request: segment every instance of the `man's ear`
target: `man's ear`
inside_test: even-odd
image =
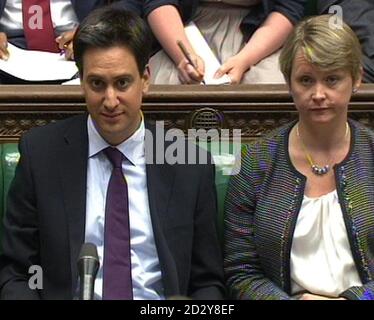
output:
[[[145,68],[142,78],[143,84],[143,88],[142,90],[143,94],[147,93],[149,88],[150,82],[150,71],[149,66],[148,64]]]

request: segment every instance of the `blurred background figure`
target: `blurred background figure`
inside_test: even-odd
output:
[[[88,0],[84,1],[56,0],[44,0],[40,1],[34,0],[0,0],[0,58],[6,59],[7,55],[6,47],[8,41],[24,49],[37,50],[55,52],[64,49],[68,59],[72,58],[72,41],[76,27],[87,16],[89,12],[96,8],[105,4],[106,0]],[[38,16],[39,12],[36,7],[42,8],[42,16]],[[38,37],[39,41],[32,38]],[[34,29],[35,32],[30,31],[29,29]],[[24,22],[29,20],[29,24]],[[34,27],[39,26],[38,28],[33,28],[34,23]]]
[[[364,82],[374,83],[374,1],[370,0],[354,0],[356,1],[348,0],[319,0],[317,3],[317,10],[319,14],[328,13],[331,6],[336,5],[341,7],[343,15],[343,19],[353,30],[356,34],[361,44],[363,53],[363,68],[364,70],[363,77]]]
[[[215,76],[220,77],[224,74],[228,74],[232,84],[243,83],[280,83],[284,82],[278,66],[278,50],[282,45],[295,24],[303,15],[306,1],[302,0],[279,1],[263,0],[234,0],[220,1],[184,0],[178,1],[164,0],[160,1],[152,0],[143,0],[143,13],[163,50],[160,51],[150,59],[151,83],[160,84],[198,83],[203,79],[205,69],[204,62],[193,49],[187,38],[184,27],[188,22],[193,21],[201,32],[215,55],[223,65],[217,72]],[[177,40],[182,40],[197,66],[196,70],[184,57],[176,44]],[[135,0],[122,1],[130,4],[140,2]]]
[[[72,40],[76,29],[80,22],[94,9],[104,5],[109,1],[105,0],[87,0],[83,1],[73,0],[0,0],[0,59],[7,60],[10,56],[7,48],[9,42],[23,49],[44,51],[49,52],[61,52],[68,61],[74,59]],[[0,74],[0,83],[7,84],[15,84],[25,82],[2,72]]]
[[[228,287],[234,299],[372,299],[374,291],[374,218],[374,135],[371,130],[356,122],[347,118],[348,105],[352,94],[358,90],[362,76],[360,44],[354,32],[345,24],[340,28],[330,28],[329,23],[332,16],[324,15],[310,18],[298,24],[284,45],[280,58],[280,64],[298,113],[298,121],[283,126],[262,139],[247,146],[243,151],[241,173],[231,178],[226,201],[224,264]]]

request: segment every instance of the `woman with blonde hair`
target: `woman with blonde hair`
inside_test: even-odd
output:
[[[358,90],[362,76],[360,44],[352,30],[343,22],[341,28],[334,28],[330,22],[336,17],[324,15],[309,18],[298,24],[287,40],[280,55],[280,65],[298,112],[298,120],[276,130],[265,137],[249,145],[243,150],[241,172],[231,178],[226,200],[225,237],[225,270],[228,286],[234,299],[374,299],[374,132],[358,123],[347,118],[348,105],[352,94]]]

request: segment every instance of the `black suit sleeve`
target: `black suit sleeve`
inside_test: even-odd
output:
[[[26,138],[20,140],[19,146],[20,158],[13,181],[10,187],[7,200],[7,209],[3,221],[3,229],[1,242],[2,248],[0,258],[0,281],[1,299],[39,299],[40,297],[37,289],[31,289],[29,286],[29,279],[32,274],[29,274],[29,267],[33,265],[39,265],[39,242],[38,221],[33,183],[31,172]]]
[[[195,214],[194,223],[193,244],[192,253],[191,276],[189,287],[190,296],[194,299],[223,299],[225,294],[223,275],[223,260],[220,245],[217,234],[217,198],[214,178],[215,174],[214,165],[203,166],[202,177],[200,181],[199,192]]]

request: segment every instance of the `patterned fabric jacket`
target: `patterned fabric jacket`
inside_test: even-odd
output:
[[[225,204],[225,269],[227,284],[233,298],[240,299],[291,299],[290,256],[294,229],[303,199],[306,177],[296,170],[290,160],[288,149],[289,132],[295,123],[290,123],[274,131],[264,138],[244,147],[242,151],[241,172],[231,178]],[[347,288],[340,296],[350,299],[374,299],[374,133],[357,122],[349,120],[352,136],[350,150],[347,156],[341,163],[334,166],[334,171],[337,191],[355,264],[364,286]]]

